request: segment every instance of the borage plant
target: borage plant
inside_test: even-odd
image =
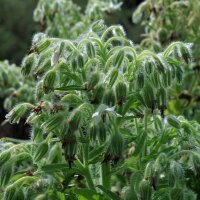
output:
[[[100,0],[98,1],[94,0],[90,0],[86,2],[85,8],[81,8],[78,3],[71,0],[66,1],[64,0],[56,0],[58,1],[50,0],[40,0],[34,12],[34,20],[40,23],[42,30],[46,32],[48,35],[53,36],[75,39],[83,33],[87,31],[89,25],[91,25],[94,21],[106,18],[110,13],[120,9],[122,2],[115,0]]]
[[[174,114],[179,115],[179,114],[183,115],[189,119],[196,119],[199,123],[200,115],[199,109],[200,107],[199,87],[200,83],[199,77],[200,65],[200,52],[199,48],[200,42],[200,33],[199,35],[200,19],[199,13],[200,7],[200,1],[196,0],[192,1],[188,0],[183,1],[177,0],[159,0],[153,1],[146,0],[140,4],[136,10],[133,15],[133,21],[136,23],[140,22],[144,25],[145,29],[144,38],[141,42],[141,46],[152,50],[158,52],[164,49],[170,43],[177,40],[189,42],[193,43],[193,63],[188,62],[185,68],[184,79],[181,85],[172,88],[170,94],[170,99],[168,107],[168,111]]]
[[[9,111],[17,104],[21,102],[28,102],[26,101],[33,103],[34,101],[34,95],[32,95],[34,91],[34,81],[33,77],[31,77],[27,80],[21,73],[21,69],[15,65],[14,64],[10,65],[8,61],[3,61],[5,62],[0,62],[0,88],[1,86],[0,93],[0,98],[2,102],[3,106],[4,109],[8,111]]]
[[[38,80],[35,92],[36,104],[22,103],[13,108],[7,116],[11,123],[19,122],[20,118],[27,116],[27,121],[32,127],[29,141],[12,143],[2,141],[1,145],[0,164],[1,168],[0,172],[1,198],[6,200],[15,199],[77,199],[81,200],[88,199],[100,200],[107,199],[134,199],[138,200],[159,199],[197,199],[198,185],[189,184],[196,180],[199,174],[200,161],[199,152],[199,125],[195,122],[190,123],[182,117],[177,118],[171,115],[167,116],[165,112],[167,104],[168,88],[181,82],[184,70],[182,64],[191,60],[190,45],[179,42],[175,42],[168,46],[164,52],[157,54],[147,50],[137,53],[132,42],[126,38],[123,28],[119,26],[106,27],[102,21],[98,21],[92,24],[88,32],[80,39],[74,41],[60,38],[51,38],[39,33],[34,38],[30,55],[24,58],[22,73],[27,76],[34,75]]]

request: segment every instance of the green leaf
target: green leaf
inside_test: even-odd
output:
[[[88,199],[91,200],[99,200],[99,195],[95,192],[91,190],[87,189],[82,189],[74,188],[74,192],[77,194],[82,196],[85,197],[86,200]]]
[[[68,77],[74,81],[78,84],[82,84],[82,80],[76,75],[72,73],[68,72],[70,71],[65,71],[63,72],[66,76],[67,74],[67,78]]]
[[[79,90],[83,90],[85,89],[81,86],[75,85],[69,85],[71,86],[67,86],[58,88],[54,88],[54,90],[64,91],[68,91]]]
[[[103,145],[97,148],[95,147],[89,154],[89,162],[90,164],[95,163],[100,160],[100,158],[102,154],[104,151],[105,145]]]
[[[41,171],[48,173],[56,172],[60,171],[65,170],[68,168],[69,168],[67,164],[48,164],[50,165],[45,165],[40,168]]]
[[[114,193],[100,185],[96,186],[101,189],[106,195],[108,197],[112,199],[113,200],[123,200],[121,198]]]
[[[134,153],[134,156],[137,156],[142,150],[144,146],[146,140],[147,134],[144,130],[141,134],[140,134],[138,143],[136,149]]]

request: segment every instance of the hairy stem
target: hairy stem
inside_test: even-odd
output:
[[[93,182],[93,181],[89,167],[88,160],[89,162],[89,145],[87,142],[85,145],[84,143],[83,150],[83,159],[85,171],[85,176],[87,183],[88,187],[92,190],[96,191],[95,186]]]
[[[106,189],[110,190],[111,188],[111,179],[110,166],[110,162],[104,162],[106,163],[102,163],[101,168],[101,178],[102,184]]]

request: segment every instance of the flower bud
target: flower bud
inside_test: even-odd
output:
[[[94,45],[90,42],[89,41],[86,45],[86,51],[88,55],[90,58],[94,58],[95,56],[95,50]]]
[[[181,128],[183,128],[186,133],[190,135],[191,134],[194,132],[194,129],[191,124],[185,121],[183,122],[181,122]]]
[[[42,75],[43,74],[50,69],[51,65],[51,63],[50,59],[46,58],[48,59],[46,59],[42,62],[41,63],[36,69],[35,72],[36,75]]]
[[[161,87],[157,92],[156,99],[157,97],[158,108],[161,109],[165,109],[167,104],[167,93],[165,88]]]
[[[188,64],[191,62],[192,58],[191,59],[191,54],[190,49],[185,46],[181,47],[180,49],[182,56],[183,60]]]
[[[54,116],[50,118],[42,124],[42,126],[46,131],[50,132],[55,130],[59,128],[58,127],[63,123],[63,114],[61,113],[62,114],[58,113],[60,114],[54,115]]]
[[[146,180],[151,178],[153,175],[154,169],[153,162],[148,162],[145,169],[144,174],[144,179],[146,179]]]
[[[116,158],[116,157],[118,158],[122,155],[124,148],[124,139],[121,134],[121,133],[117,131],[111,135],[110,142],[111,151],[111,155]]]
[[[26,103],[22,103],[20,104],[19,104],[12,109],[6,116],[7,119],[9,119],[10,123],[19,123],[20,119],[24,116],[28,108],[32,108],[33,106],[32,104]]]
[[[160,56],[156,63],[156,67],[157,67],[159,73],[164,73],[166,69],[165,70],[165,66],[163,62],[160,58]]]
[[[180,180],[183,179],[184,175],[184,171],[183,168],[180,163],[177,162],[173,160],[170,162],[169,176],[170,175],[169,177],[173,179],[173,178],[176,179]]]
[[[43,81],[41,81],[37,83],[35,93],[36,98],[38,101],[41,100],[41,99],[43,96],[44,95],[43,90]]]
[[[45,141],[41,143],[37,149],[34,156],[34,161],[37,162],[41,160],[45,155],[48,151],[48,143]]]
[[[152,195],[152,189],[148,180],[144,180],[144,179],[140,182],[139,187],[140,198],[146,200],[151,200],[152,198],[151,199]]]
[[[127,91],[127,87],[125,83],[121,81],[120,81],[116,84],[115,88],[116,96],[118,104],[120,104],[120,105],[124,103],[126,99]]]
[[[98,125],[98,134],[99,132],[98,137],[100,141],[101,142],[105,142],[105,141],[107,137],[106,132],[106,128],[105,124],[101,121],[100,122]]]
[[[71,165],[75,158],[75,156],[77,149],[77,145],[76,136],[72,133],[67,133],[67,136],[66,134],[62,142],[63,151],[64,153],[65,159],[68,163],[70,168],[71,166]]]
[[[127,188],[123,188],[122,195],[123,199],[126,200],[130,200],[137,199],[136,193],[134,191],[131,187],[125,187]]]
[[[62,161],[62,149],[60,143],[57,142],[57,143],[52,146],[49,153],[49,162],[52,163],[61,163]]]
[[[69,117],[68,122],[70,129],[70,130],[75,131],[78,129],[82,119],[82,112],[78,109],[76,109],[76,110],[72,112],[71,116]]]
[[[63,52],[65,47],[65,43],[63,42],[62,41],[59,45],[59,49],[58,53],[60,56]]]
[[[112,87],[116,81],[118,77],[118,69],[114,68],[111,72],[110,75],[109,86]]]
[[[98,83],[100,79],[100,74],[98,71],[93,73],[92,74],[89,81],[88,85],[88,89],[91,89],[95,87]]]
[[[70,107],[75,107],[81,104],[82,102],[81,98],[77,95],[75,94],[68,94],[64,96],[63,96],[61,100],[62,105],[63,104],[66,104]]]
[[[96,124],[92,123],[90,126],[89,130],[90,140],[92,141],[96,141],[96,139],[98,132],[98,128]]]
[[[56,80],[56,72],[55,70],[51,70],[47,72],[44,77],[43,87],[43,91],[46,93],[48,93],[54,89],[54,85]]]
[[[181,125],[179,120],[174,116],[173,115],[169,115],[167,118],[167,120],[168,124],[175,128],[180,129],[180,125]]]
[[[23,75],[29,75],[34,66],[35,62],[35,59],[36,55],[37,54],[33,53],[29,55],[24,58],[22,62],[22,66],[21,71]]]
[[[103,101],[103,103],[109,106],[114,106],[115,104],[115,95],[113,90],[111,89],[107,89],[104,94]]]
[[[161,82],[159,73],[158,72],[154,72],[156,73],[151,74],[151,78],[150,78],[153,85],[153,86],[157,88],[161,86]]]
[[[183,81],[183,70],[181,69],[182,68],[177,66],[175,74],[176,74],[176,79],[179,84]]]
[[[40,127],[34,126],[31,130],[31,138],[33,141],[37,143],[41,141],[42,139],[42,135],[43,131]]]
[[[105,25],[103,20],[99,20],[95,22],[91,25],[91,28],[93,32],[98,32],[96,33],[101,32],[105,29]]]
[[[136,88],[138,89],[142,89],[144,85],[144,74],[140,72],[137,74],[136,81]]]
[[[76,58],[75,57],[71,59],[71,65],[73,70],[75,71],[78,67],[78,63]]]
[[[149,75],[153,72],[155,67],[155,63],[153,61],[149,60],[148,59],[145,63],[145,70],[148,75]]]
[[[154,91],[152,85],[148,84],[146,84],[143,89],[143,93],[142,94],[144,102],[147,108],[150,108],[152,111],[152,113],[155,107],[155,100]]]
[[[40,43],[36,44],[35,48],[36,48],[37,53],[39,54],[43,51],[48,48],[48,47],[51,43],[49,39],[43,39]]]
[[[117,68],[119,68],[121,65],[123,61],[124,57],[124,51],[120,50],[115,56],[114,58],[113,65]]]
[[[97,104],[101,102],[104,95],[104,93],[105,89],[104,84],[99,84],[95,86],[93,93],[93,98],[92,102]]]
[[[152,44],[152,48],[154,52],[158,52],[161,51],[161,46],[159,42],[153,41]]]
[[[168,87],[171,86],[172,82],[172,72],[169,70],[168,69],[164,75],[163,73],[162,79],[162,83],[164,87]]]
[[[139,5],[137,9],[133,12],[132,19],[133,23],[137,24],[138,23],[142,20],[143,14],[146,8],[144,8],[148,6],[146,6],[147,4],[147,2],[145,1]]]
[[[162,126],[162,122],[159,116],[154,116],[154,124],[155,128],[157,131],[162,130],[163,124]]]
[[[84,64],[84,59],[82,55],[80,53],[77,57],[77,63],[79,68],[83,68]]]
[[[26,152],[20,152],[22,153],[18,153],[17,155],[14,155],[16,156],[12,158],[12,162],[17,162],[28,161],[32,161],[32,158],[30,154]]]

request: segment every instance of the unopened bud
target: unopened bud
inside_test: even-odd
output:
[[[55,70],[52,70],[48,71],[45,75],[43,85],[43,89],[45,93],[48,93],[54,89],[54,85],[56,80],[56,72]]]
[[[36,50],[39,54],[43,51],[48,48],[48,47],[51,43],[49,39],[42,39],[44,40],[39,43],[35,45],[37,46],[35,46]]]
[[[116,84],[115,90],[116,94],[116,96],[118,104],[121,104],[125,102],[127,93],[127,86],[124,82],[120,81]]]
[[[88,84],[88,88],[91,89],[95,87],[98,83],[100,79],[100,74],[97,70],[97,72],[94,72],[91,76]]]
[[[107,89],[104,94],[103,101],[103,103],[109,106],[114,106],[115,104],[115,95],[113,90],[111,89]]]
[[[35,162],[37,162],[41,160],[45,155],[48,151],[48,144],[45,140],[45,142],[42,142],[37,149],[35,153],[34,158]]]
[[[87,53],[90,58],[94,58],[95,56],[95,50],[94,45],[90,42],[89,41],[86,45],[86,49]]]
[[[180,129],[180,125],[181,125],[179,120],[174,116],[173,115],[169,115],[167,118],[167,120],[168,124],[175,128]]]
[[[121,50],[115,55],[113,63],[114,67],[119,68],[121,65],[123,61],[124,57],[124,51]]]
[[[21,71],[23,75],[29,75],[34,66],[35,62],[35,59],[36,55],[37,54],[33,53],[27,56],[23,59]]]

